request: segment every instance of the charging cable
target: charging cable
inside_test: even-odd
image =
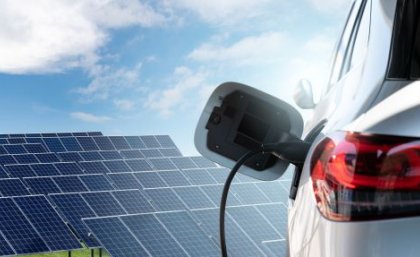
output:
[[[246,161],[255,156],[259,154],[269,153],[272,154],[278,158],[289,162],[296,165],[301,165],[304,161],[308,151],[309,151],[310,144],[300,140],[285,142],[280,143],[266,144],[262,145],[260,149],[255,151],[251,151],[245,154],[240,158],[238,160],[235,165],[230,172],[225,182],[222,194],[220,206],[219,221],[220,244],[222,257],[228,257],[225,236],[225,213],[228,194],[231,184],[235,176],[239,169]]]

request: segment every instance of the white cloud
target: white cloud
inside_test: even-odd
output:
[[[190,59],[203,62],[228,62],[235,65],[258,65],[264,63],[269,63],[274,62],[281,58],[284,52],[284,48],[287,42],[287,38],[284,34],[277,32],[269,32],[256,36],[252,36],[246,37],[229,46],[224,46],[219,43],[213,44],[212,43],[204,44],[191,52],[188,56]]]
[[[86,122],[93,123],[103,123],[112,120],[110,117],[106,116],[98,116],[90,113],[82,112],[73,112],[71,113],[70,114],[71,118],[79,120]]]
[[[0,2],[0,72],[21,74],[26,73],[34,73],[57,72],[74,67],[83,67],[89,69],[100,59],[98,51],[108,40],[108,29],[119,28],[129,26],[152,26],[162,24],[166,19],[151,7],[136,0],[65,0],[61,1],[49,0],[30,1],[14,0],[5,0]]]
[[[129,111],[133,109],[135,105],[135,102],[130,100],[124,99],[117,99],[115,100],[114,101],[114,105],[120,110],[125,111]]]
[[[342,14],[346,12],[349,6],[352,1],[350,0],[309,0],[309,1],[318,11],[330,13],[335,13],[339,12],[339,14]]]
[[[144,105],[146,107],[157,112],[164,117],[170,116],[177,110],[189,107],[195,108],[197,102],[202,102],[201,96],[196,94],[196,92],[209,86],[205,82],[208,78],[208,73],[204,71],[193,72],[192,70],[184,66],[180,66],[175,69],[173,76],[174,84],[162,90],[156,90],[150,93]]]

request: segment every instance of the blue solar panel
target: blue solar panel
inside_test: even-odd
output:
[[[158,212],[159,211],[165,211],[184,210],[185,206],[170,188],[162,188],[158,189],[149,189],[144,191],[147,196],[152,200],[152,204]]]
[[[140,159],[146,157],[137,149],[133,149],[135,150],[121,150],[121,155],[126,159]]]
[[[77,137],[84,137],[89,136],[88,132],[74,132],[73,131],[72,136]]]
[[[103,163],[104,162],[98,161],[94,161],[90,162],[80,162],[81,167],[82,167],[86,174],[87,173],[98,173],[102,174],[104,173],[108,173],[109,171]]]
[[[129,257],[150,256],[144,249],[142,246],[130,232],[127,228],[120,220],[118,217],[106,217],[108,218],[103,218],[85,219],[83,220],[92,232],[109,253],[112,257]]]
[[[287,192],[286,192],[278,181],[270,181],[272,182],[257,183],[255,184],[264,194],[266,196],[270,199],[271,202],[280,202],[287,203],[288,196]]]
[[[56,134],[58,135],[57,136],[62,138],[63,137],[72,137],[73,136],[72,133],[68,132],[60,132]]]
[[[182,211],[180,212],[158,213],[156,215],[158,218],[166,227],[178,241],[182,245],[183,249],[187,251],[190,256],[195,256],[220,257],[220,251],[216,244],[208,238],[187,212]],[[246,255],[249,256],[255,256],[253,255]]]
[[[15,204],[11,198],[0,198],[0,230],[16,252],[17,254],[21,254],[41,252],[45,252],[49,251],[48,247],[37,233],[32,226],[19,209]]]
[[[14,155],[14,157],[17,162],[17,163],[22,164],[39,163],[38,159],[36,158],[34,154],[17,154],[19,155]]]
[[[77,140],[85,152],[86,151],[91,151],[100,150],[93,139],[90,137],[76,137]]]
[[[282,236],[282,238],[286,238],[287,234],[287,208],[285,205],[276,203],[277,204],[268,204],[260,205],[256,206],[257,209],[273,226]]]
[[[102,132],[98,131],[93,131],[91,132],[87,132],[87,136],[102,136],[103,135]]]
[[[41,136],[44,137],[57,137],[58,136],[57,133],[41,133]]]
[[[115,150],[115,148],[114,146],[108,137],[102,136],[98,136],[100,137],[93,137],[94,140],[100,149],[101,150]]]
[[[26,187],[22,182],[20,179],[15,178],[13,179],[0,179],[0,192],[2,196],[17,196],[30,195],[30,194]]]
[[[89,230],[82,221],[82,218],[95,217],[95,213],[93,211],[79,194],[52,194],[48,196],[53,200],[53,201],[59,210],[74,229],[80,238],[85,242],[88,247],[99,247],[100,245],[95,238],[89,235]]]
[[[183,170],[182,172],[189,180],[193,185],[200,185],[213,184],[217,184],[217,181],[213,179],[213,177],[204,169],[193,169],[189,170]]]
[[[105,161],[103,162],[110,172],[115,173],[121,173],[130,172],[132,171],[128,165],[122,160],[112,160],[108,161]]]
[[[130,145],[128,143],[125,139],[124,137],[118,136],[110,136],[109,138],[115,147],[115,149],[120,150],[127,149],[131,149]]]
[[[161,147],[176,147],[174,142],[172,140],[168,135],[159,135],[155,136],[155,137],[159,143]]]
[[[19,144],[5,144],[4,147],[8,153],[9,154],[22,154],[27,153],[26,149],[21,145]]]
[[[42,138],[38,137],[34,137],[36,138],[26,138],[26,142],[29,143],[36,144],[34,143],[39,144],[45,145]]]
[[[129,214],[134,214],[145,213],[154,212],[154,208],[152,206],[143,194],[138,190],[127,190],[123,191],[113,191],[112,194],[124,208]]]
[[[135,136],[126,136],[125,138],[128,143],[131,147],[133,149],[141,149],[146,148],[145,144],[143,142],[140,138],[141,137]]]
[[[13,156],[11,155],[0,155],[0,164],[3,165],[11,164],[15,164],[17,163]]]
[[[2,166],[0,166],[0,178],[8,178],[9,176],[8,175]]]
[[[123,215],[127,213],[124,210],[112,195],[110,192],[91,192],[89,193],[83,193],[81,194],[82,196],[86,201],[95,213],[99,216]]]
[[[164,148],[166,149],[159,149],[159,153],[160,152],[162,156],[167,157],[181,157],[182,155],[180,151],[178,149],[174,148],[166,148],[168,149]]]
[[[17,197],[13,199],[25,215],[41,236],[51,251],[68,250],[82,248],[76,237],[71,232],[64,222],[53,208],[45,197],[46,196],[31,196],[27,197]]]
[[[24,178],[25,183],[30,187],[31,191],[35,194],[42,194],[46,195],[52,193],[60,193],[61,191],[58,187],[50,177],[33,177],[31,178]]]
[[[217,167],[217,165],[213,162],[201,156],[193,156],[195,157],[190,157],[193,162],[200,168],[208,168]]]
[[[9,138],[8,141],[9,144],[21,144],[26,143],[26,142],[25,138]]]
[[[14,255],[15,253],[13,249],[10,246],[6,240],[1,234],[0,237],[0,254],[1,256]]]
[[[24,144],[23,146],[29,154],[30,153],[42,153],[46,152],[46,150],[44,146],[42,144],[38,143],[27,143],[29,144]]]
[[[15,178],[30,177],[36,176],[36,175],[32,170],[30,166],[31,165],[6,165],[5,168],[11,177]]]
[[[205,193],[212,201],[217,207],[218,205],[219,207],[223,189],[223,185],[210,185],[206,186],[201,186],[201,188]],[[227,206],[236,206],[241,205],[241,203],[235,195],[231,192],[228,195]]]
[[[153,166],[155,170],[175,170],[176,168],[176,167],[169,159],[165,158],[158,158],[154,159],[149,159],[149,160]]]
[[[1,145],[0,146],[0,155],[8,154],[8,153],[5,148]]]
[[[118,151],[114,150],[115,151],[101,151],[99,152],[103,158],[104,160],[108,160],[123,159],[123,157]]]
[[[140,150],[143,155],[147,158],[161,157],[164,155],[158,150],[160,149],[143,149],[145,150]]]
[[[258,189],[254,183],[251,183],[247,184],[233,184],[231,187],[232,192],[236,194],[234,195],[244,204],[253,204],[270,203],[270,200]]]
[[[45,164],[34,164],[30,165],[32,169],[37,176],[53,176],[60,175],[60,173],[57,169],[53,164],[43,163]]]
[[[74,175],[81,174],[85,173],[83,171],[77,163],[73,162],[64,162],[60,163],[56,163],[54,164],[56,168],[57,168],[62,175]]]
[[[52,178],[57,185],[58,185],[62,192],[81,192],[88,191],[87,187],[83,184],[81,180],[76,176],[61,176],[57,177],[52,177]]]
[[[212,176],[214,180],[216,180],[218,184],[224,184],[226,180],[229,173],[229,170],[225,168],[215,168],[211,169],[207,169],[208,173]],[[232,183],[238,183],[238,181],[235,175],[235,177]]]
[[[178,157],[174,158],[170,158],[170,159],[175,165],[178,169],[190,169],[197,168],[197,167],[193,161],[188,157]]]
[[[48,148],[50,152],[62,152],[66,151],[65,147],[64,147],[59,138],[51,137],[46,137],[42,139],[44,140],[43,141]]]
[[[154,169],[144,160],[140,159],[130,159],[132,160],[127,160],[125,161],[131,169],[133,171],[150,171]]]
[[[92,151],[88,152],[80,152],[81,157],[86,161],[96,161],[103,160],[103,157],[98,153],[100,152],[95,151]]]
[[[287,241],[285,240],[276,240],[272,241],[269,241],[263,242],[263,245],[266,250],[266,254],[270,257],[283,257],[288,256],[287,253]]]
[[[168,186],[165,182],[160,176],[157,172],[140,172],[138,173],[134,173],[134,175],[141,184],[143,188],[153,188],[168,187]]]
[[[145,214],[141,215],[136,215],[124,216],[120,218],[127,226],[130,230],[153,257],[189,256],[181,247],[175,239],[157,219],[155,215],[151,214]]]
[[[135,178],[133,174],[129,173],[108,173],[107,175],[113,182],[115,186],[119,189],[140,189],[143,187],[142,186]]]
[[[29,134],[25,134],[25,135],[27,138],[30,137],[42,137],[41,133],[27,133]]]
[[[92,175],[80,175],[79,177],[82,181],[87,187],[90,191],[99,191],[110,190],[114,190],[114,188],[110,183],[105,177],[104,175],[100,174],[96,174]]]
[[[172,170],[170,171],[159,171],[158,173],[166,183],[167,185],[171,187],[180,186],[190,186],[191,184],[181,172],[177,170]]]
[[[213,208],[217,207],[206,195],[203,191],[201,191],[199,187],[176,187],[178,188],[174,188],[175,193],[176,193],[190,210],[194,209],[209,208]]]
[[[68,162],[79,162],[84,160],[80,155],[78,152],[64,152],[60,153],[57,153],[61,161]]]
[[[161,146],[157,140],[154,136],[140,136],[141,140],[143,141],[147,148],[160,148]]]
[[[38,159],[40,163],[47,163],[56,162],[60,162],[60,159],[55,155],[57,154],[51,153],[39,153],[35,154],[35,155],[37,159]]]
[[[79,143],[78,142],[75,137],[63,137],[62,136],[61,141],[65,147],[67,151],[81,151],[83,150]]]

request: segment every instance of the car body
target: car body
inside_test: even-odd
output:
[[[294,182],[297,188],[297,194],[292,194],[289,203],[289,220],[288,224],[289,254],[294,257],[375,256],[418,256],[420,252],[420,215],[415,213],[390,216],[373,215],[363,219],[345,219],[326,217],[320,209],[323,204],[314,193],[314,160],[320,145],[333,133],[359,133],[367,138],[375,138],[378,142],[382,138],[400,138],[415,142],[420,136],[420,82],[414,82],[419,77],[417,64],[420,60],[417,54],[420,43],[416,38],[418,34],[416,29],[420,16],[419,9],[420,1],[356,0],[352,4],[346,23],[335,50],[329,82],[320,100],[315,106],[312,117],[305,126],[303,136],[313,143],[302,168],[295,171]],[[378,195],[395,195],[399,192],[383,188],[375,190],[376,196],[368,199],[364,204],[388,204],[389,199],[382,200]],[[400,198],[390,209],[404,209],[404,203]],[[357,189],[354,189],[346,199],[350,202],[355,199]],[[349,216],[364,208],[354,207]],[[374,192],[362,187],[361,192]],[[302,106],[311,107],[311,103],[305,104],[297,104]]]

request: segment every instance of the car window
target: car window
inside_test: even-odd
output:
[[[349,70],[355,65],[363,60],[363,59],[366,54],[367,49],[370,30],[370,21],[371,5],[370,1],[369,1],[364,9],[363,14],[360,21],[354,43],[353,48],[351,52],[351,58],[349,61],[350,65],[349,66]]]

